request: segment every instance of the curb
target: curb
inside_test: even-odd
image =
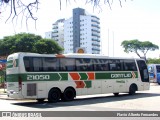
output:
[[[9,100],[13,100],[13,98],[9,98],[7,95],[7,92],[6,94],[3,90],[3,93],[1,90],[0,95],[0,99]]]
[[[15,100],[12,98],[10,98],[6,95],[8,94],[0,94],[0,99],[7,100]]]
[[[9,99],[7,95],[5,94],[0,94],[0,99]]]

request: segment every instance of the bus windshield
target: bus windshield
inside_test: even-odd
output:
[[[160,73],[160,66],[156,66],[157,72],[158,73]]]

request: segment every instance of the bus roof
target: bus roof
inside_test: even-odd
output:
[[[106,58],[111,59],[138,59],[138,60],[141,58],[137,58],[129,57],[131,58],[123,57],[109,57],[105,55],[97,54],[87,54],[83,53],[83,54],[78,53],[74,53],[62,54],[42,54],[36,53],[22,52],[16,52],[18,53],[14,53],[8,56],[8,57],[11,56],[17,55],[28,56],[39,56],[50,57],[65,58],[65,57],[68,58],[101,58],[108,59]]]

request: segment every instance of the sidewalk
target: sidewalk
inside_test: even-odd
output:
[[[23,101],[21,100],[25,101],[22,99],[17,99],[11,98],[7,96],[6,89],[4,91],[4,88],[0,88],[0,101],[1,99],[4,100],[18,100],[16,101],[20,100]],[[26,100],[27,100],[27,99],[26,98]]]
[[[6,89],[2,88],[0,88],[0,99],[7,99],[5,100],[10,99],[12,99],[8,97],[6,91]]]
[[[0,88],[0,96],[2,94],[6,94],[6,89],[2,88]]]

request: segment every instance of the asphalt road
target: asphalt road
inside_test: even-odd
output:
[[[160,86],[156,84],[151,84],[150,90],[148,91],[140,91],[135,95],[121,94],[117,97],[116,98],[113,94],[93,95],[89,96],[85,96],[77,97],[74,101],[68,102],[62,102],[62,101],[55,103],[49,103],[46,101],[43,103],[38,103],[34,100],[19,100],[5,99],[1,99],[0,97],[0,111],[160,111]],[[147,119],[154,119],[152,118],[148,118],[147,116]],[[71,120],[74,118],[68,118]],[[122,118],[121,116],[118,120]],[[117,117],[113,118],[116,119],[117,119]],[[137,117],[136,117],[137,119],[139,118]],[[61,118],[56,118],[59,119]],[[131,119],[130,117],[129,120]]]

